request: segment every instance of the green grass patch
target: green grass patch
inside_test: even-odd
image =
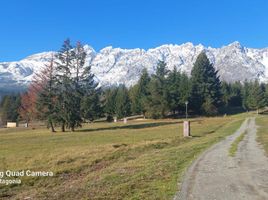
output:
[[[246,131],[244,132],[239,136],[237,137],[233,143],[232,143],[230,148],[229,149],[229,156],[234,157],[238,149],[238,147],[239,143],[243,140],[246,134]]]
[[[268,117],[267,113],[263,115],[260,115],[260,116],[256,118],[256,121],[258,126],[257,137],[257,141],[262,144],[263,147],[266,152],[267,157],[268,155]]]
[[[227,117],[203,118],[193,119],[191,123],[192,138],[182,138],[182,120],[155,120],[129,121],[127,125],[120,123],[108,123],[100,122],[86,125],[81,129],[74,133],[69,132],[63,133],[58,132],[54,134],[45,129],[23,129],[19,130],[13,129],[5,129],[0,131],[0,171],[8,169],[13,170],[36,170],[54,171],[55,176],[46,178],[22,178],[23,185],[13,186],[0,186],[0,199],[23,199],[27,198],[36,199],[128,199],[171,199],[179,188],[177,188],[187,167],[207,148],[231,134],[239,127],[244,119],[245,114]]]

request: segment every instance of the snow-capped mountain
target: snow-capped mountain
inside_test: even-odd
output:
[[[205,47],[200,44],[195,46],[191,43],[187,43],[180,45],[163,45],[159,47],[147,50],[141,49],[126,49],[107,47],[97,52],[91,47],[87,45],[84,46],[87,53],[87,63],[92,66],[92,71],[101,85],[108,85],[124,83],[128,86],[132,85],[137,82],[143,68],[147,68],[149,73],[154,73],[158,60],[162,60],[167,63],[167,67],[171,70],[175,67],[179,70],[183,71],[189,74],[198,55],[201,51],[205,51],[208,57],[218,71],[221,79],[230,82],[258,79],[264,81],[268,81],[268,48],[260,49],[247,48],[242,46],[239,42],[235,42],[220,48]],[[17,62],[8,62],[0,63],[0,88],[19,88],[26,87],[31,80],[34,73],[42,69],[49,60],[53,52],[43,52],[45,53],[35,54]]]

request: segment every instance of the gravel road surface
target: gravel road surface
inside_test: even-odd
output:
[[[213,146],[200,156],[191,166],[186,173],[182,185],[181,190],[174,198],[174,200],[241,200],[239,199],[248,200],[268,200],[268,159],[265,155],[265,153],[260,144],[256,143],[256,134],[257,128],[255,122],[255,118],[248,118],[243,123],[239,129],[235,133],[219,143]],[[234,157],[229,156],[229,149],[234,140],[246,131],[246,134],[243,140],[239,143],[237,152]]]

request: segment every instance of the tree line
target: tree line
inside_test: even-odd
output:
[[[66,128],[72,131],[81,126],[84,121],[92,121],[104,116],[108,121],[112,121],[114,117],[123,118],[132,115],[144,115],[145,117],[157,119],[167,117],[177,117],[185,114],[185,103],[188,102],[189,111],[191,115],[205,115],[211,116],[225,113],[236,108],[240,108],[246,110],[258,110],[268,105],[268,85],[257,81],[246,81],[243,83],[238,82],[232,83],[221,82],[217,71],[212,65],[204,52],[200,53],[195,62],[190,77],[182,72],[178,71],[176,67],[170,71],[164,61],[159,61],[157,65],[155,74],[150,74],[144,68],[137,83],[129,88],[122,84],[108,87],[102,88],[97,83],[94,75],[91,71],[91,66],[87,65],[86,60],[86,53],[83,47],[79,41],[74,47],[69,40],[66,40],[61,48],[56,54],[52,56],[49,64],[35,76],[27,91],[20,95],[8,95],[3,98],[0,106],[2,122],[11,121],[24,120],[28,123],[33,120],[37,119],[46,121],[47,126],[54,132],[56,126],[61,127],[61,131],[65,131]]]
[[[91,67],[86,64],[86,52],[79,41],[74,47],[69,40],[66,40],[59,51],[54,55],[52,55],[50,63],[45,66],[44,69],[35,75],[32,82],[29,86],[27,91],[20,95],[20,104],[18,109],[11,112],[18,112],[21,119],[25,120],[28,123],[33,120],[37,120],[37,119],[46,121],[47,126],[53,133],[55,130],[55,126],[60,126],[62,131],[64,132],[66,128],[74,131],[75,128],[80,127],[84,120],[93,120],[101,115],[100,89],[94,79],[94,76],[91,72]],[[3,106],[2,119],[6,112],[5,113],[6,106]],[[7,117],[3,119],[11,120],[11,118]],[[6,101],[4,97],[3,102],[4,105]]]
[[[128,89],[123,85],[106,90],[105,98],[106,102],[105,107],[105,113],[110,117],[114,116],[123,117],[136,114],[142,114],[147,117],[156,119],[158,118],[183,116],[185,113],[186,101],[188,104],[190,114],[195,115],[213,116],[215,115],[241,111],[258,110],[268,105],[268,84],[260,83],[257,80],[253,81],[246,81],[243,83],[237,82],[233,83],[221,82],[217,71],[210,62],[205,53],[203,51],[197,58],[192,69],[190,77],[183,73],[178,71],[176,67],[171,71],[167,70],[166,63],[160,60],[156,68],[156,73],[151,75],[144,69],[137,84]]]

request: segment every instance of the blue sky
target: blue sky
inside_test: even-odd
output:
[[[69,38],[74,42],[80,40],[82,43],[91,45],[97,51],[107,46],[126,48],[142,48],[146,49],[155,47],[166,43],[179,44],[187,42],[200,43],[206,46],[219,47],[235,41],[240,41],[242,45],[250,47],[259,48],[268,47],[268,0],[262,0],[160,0],[67,0],[0,0],[0,61],[9,61],[18,60],[34,53],[59,49],[64,39]]]

